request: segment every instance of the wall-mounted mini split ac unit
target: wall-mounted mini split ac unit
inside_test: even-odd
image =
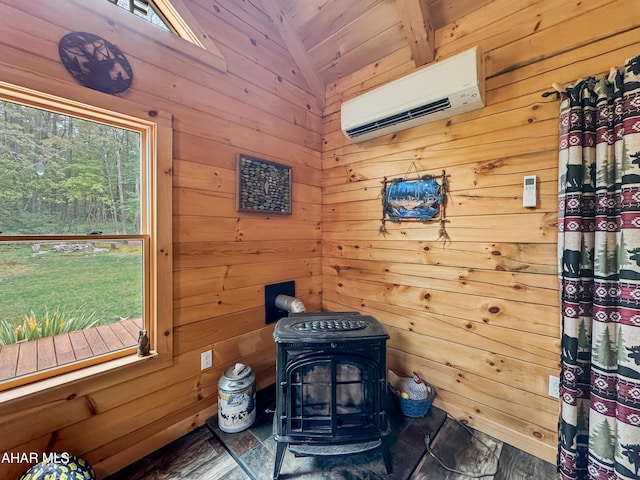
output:
[[[429,65],[417,71],[344,102],[341,109],[341,123],[343,132],[350,140],[361,141],[377,137],[484,107],[484,61],[482,53],[477,46],[466,51]]]

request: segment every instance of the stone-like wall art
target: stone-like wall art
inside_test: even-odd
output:
[[[292,167],[241,154],[238,158],[237,169],[237,211],[288,215],[292,214]]]

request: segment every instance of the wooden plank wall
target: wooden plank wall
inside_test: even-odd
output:
[[[59,63],[56,42],[69,31],[89,31],[117,43],[134,66],[135,84],[119,98],[130,114],[145,116],[153,109],[174,115],[174,367],[139,380],[110,375],[0,405],[0,452],[67,450],[87,456],[102,477],[190,430],[215,413],[216,383],[224,367],[241,359],[257,370],[259,386],[273,381],[274,347],[270,327],[263,326],[262,285],[295,278],[299,294],[310,309],[324,309],[358,309],[380,317],[391,333],[389,364],[398,371],[418,370],[439,388],[438,405],[476,427],[553,462],[558,402],[546,396],[548,374],[557,374],[559,324],[555,275],[557,103],[539,96],[548,86],[606,70],[639,53],[636,0],[582,1],[498,0],[437,32],[437,56],[442,58],[477,44],[487,53],[487,108],[360,145],[347,142],[339,131],[340,101],[412,70],[407,47],[329,87],[325,121],[266,16],[249,2],[195,0],[187,2],[227,59],[228,73],[207,67],[206,56],[102,1],[1,0],[0,79],[87,103],[105,103],[105,96],[77,85]],[[443,246],[437,239],[437,227],[412,224],[390,225],[387,237],[379,236],[380,179],[404,175],[413,162],[424,172],[448,170],[452,190],[447,209],[451,242]],[[294,166],[294,211],[291,217],[242,216],[235,211],[235,156],[239,151]],[[534,212],[520,207],[522,175],[538,174],[541,204]],[[23,465],[0,463],[0,478],[16,478],[24,469]],[[214,348],[214,368],[200,373],[200,351]]]
[[[130,114],[146,117],[151,109],[173,114],[174,178],[174,367],[137,379],[109,375],[0,405],[0,452],[67,451],[85,456],[103,477],[198,426],[216,412],[217,382],[224,368],[241,360],[251,365],[257,373],[259,387],[274,382],[275,350],[271,326],[264,326],[263,285],[295,279],[298,294],[311,309],[320,309],[321,269],[321,113],[265,15],[249,2],[197,0],[186,2],[198,19],[209,18],[203,28],[210,33],[227,60],[228,73],[209,68],[206,52],[152,26],[105,1],[4,0],[0,2],[0,79],[82,102],[109,106],[109,96],[79,86],[59,63],[57,41],[70,31],[90,31],[118,45],[128,58],[134,70],[134,85],[116,100]],[[240,152],[293,166],[293,214],[289,216],[263,216],[235,212],[235,161]],[[1,462],[0,478],[17,478],[29,465]],[[214,368],[200,372],[200,353],[211,347],[214,352]]]
[[[558,102],[540,95],[554,83],[568,83],[586,75],[602,73],[640,53],[640,4],[635,0],[575,1],[496,0],[436,32],[437,58],[444,58],[478,44],[486,54],[487,106],[480,110],[363,143],[351,143],[340,133],[340,102],[413,70],[409,49],[404,48],[328,87],[324,126],[323,175],[323,307],[330,310],[355,309],[373,314],[385,323],[390,336],[388,359],[390,367],[406,373],[417,370],[438,388],[437,405],[477,428],[554,463],[559,402],[548,396],[548,375],[558,375],[560,326],[556,275]],[[446,229],[451,241],[438,240],[439,226],[411,223],[387,224],[388,235],[379,235],[381,211],[380,192],[382,177],[404,177],[414,163],[420,172],[439,174],[444,168],[450,176]],[[523,175],[537,175],[540,196],[536,210],[521,207]]]

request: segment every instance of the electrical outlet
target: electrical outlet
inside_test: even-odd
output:
[[[206,351],[201,353],[201,370],[203,370],[212,367],[213,362],[212,357],[212,350],[208,350]]]
[[[560,392],[559,377],[553,376],[554,375],[549,375],[549,381],[548,394],[550,397],[559,398],[560,396]]]

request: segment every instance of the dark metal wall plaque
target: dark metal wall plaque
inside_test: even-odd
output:
[[[76,81],[89,88],[110,94],[119,93],[129,88],[133,79],[133,71],[127,59],[117,46],[98,36],[87,32],[72,32],[62,37],[58,44],[59,55],[63,64]]]

